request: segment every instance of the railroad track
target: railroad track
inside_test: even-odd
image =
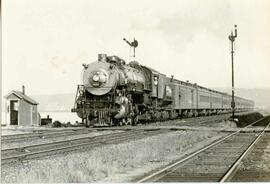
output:
[[[230,181],[234,175],[237,171],[242,162],[242,161],[260,140],[263,136],[266,130],[270,123],[270,116],[268,116],[251,124],[247,127],[257,124],[267,124],[260,133],[251,132],[245,133],[241,133],[241,129],[235,132],[230,134],[223,138],[193,153],[170,164],[163,169],[159,169],[148,174],[136,181],[139,182],[215,182],[219,181],[221,182]]]
[[[68,136],[80,134],[86,134],[93,130],[90,129],[82,128],[78,129],[74,129],[60,130],[39,130],[34,132],[18,134],[6,135],[2,135],[1,138],[1,143],[9,143],[14,142],[27,141],[33,139],[38,139],[53,138],[65,136]]]
[[[243,170],[240,165],[240,168],[236,172],[231,180],[233,182],[269,182],[270,180],[270,174],[268,169],[268,171],[263,167],[259,165],[264,164],[264,162],[268,162],[269,164],[269,159],[263,159],[264,155],[264,151],[268,149],[270,149],[266,147],[269,146],[270,138],[270,132],[266,132],[254,147],[252,151],[249,154],[243,161],[244,168]]]
[[[81,134],[87,134],[92,131],[94,130],[98,131],[109,130],[122,130],[127,131],[125,130],[142,129],[147,129],[147,127],[143,126],[134,126],[136,127],[130,126],[125,126],[123,127],[119,127],[101,128],[103,127],[97,128],[89,128],[91,129],[83,128],[70,129],[62,130],[38,130],[31,132],[18,134],[8,135],[2,135],[1,138],[1,143],[4,144],[16,142],[20,142],[33,140],[44,139],[56,138],[59,137],[76,135]],[[182,119],[186,121],[185,122],[181,122],[181,125],[195,126],[212,123],[218,121],[228,118],[227,117],[226,115],[214,115],[216,116],[208,117],[195,117],[184,119]]]
[[[228,120],[230,116],[230,114],[222,114],[218,115],[204,116],[194,117],[186,118],[175,120],[171,120],[171,122],[167,123],[160,122],[156,122],[157,126],[159,124],[163,126],[177,125],[177,126],[181,125],[182,126],[191,126],[189,127],[198,126],[205,126],[212,125],[217,122],[221,122],[223,120]],[[242,113],[238,113],[236,114],[240,114]]]
[[[92,137],[79,138],[62,141],[32,145],[21,147],[5,149],[1,149],[1,165],[6,164],[11,162],[18,161],[35,158],[70,151],[78,150],[84,148],[91,148],[104,145],[120,143],[129,140],[135,139],[139,139],[143,138],[147,136],[151,136],[163,133],[168,132],[168,130],[132,130],[130,131],[120,132]]]

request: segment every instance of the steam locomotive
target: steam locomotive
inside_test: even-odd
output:
[[[119,126],[129,124],[134,125],[141,123],[179,118],[180,117],[188,117],[227,113],[231,111],[231,96],[225,93],[220,92],[187,82],[181,81],[165,75],[149,67],[144,66],[135,61],[133,61],[127,64],[124,60],[116,56],[108,56],[105,54],[98,54],[98,61],[88,64],[83,65],[82,79],[83,85],[78,84],[74,107],[71,112],[76,112],[86,126],[110,126],[117,125]],[[250,110],[254,108],[254,102],[240,97],[235,97],[236,112]]]

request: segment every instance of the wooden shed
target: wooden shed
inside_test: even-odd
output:
[[[38,103],[34,100],[25,94],[25,89],[23,85],[23,89],[21,93],[21,91],[12,91],[8,94],[5,96],[6,102],[5,114],[6,122],[7,126],[11,125],[26,126],[40,126],[40,116],[38,112]]]

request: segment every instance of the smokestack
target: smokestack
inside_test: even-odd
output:
[[[25,86],[23,84],[22,88],[22,92],[25,96]]]

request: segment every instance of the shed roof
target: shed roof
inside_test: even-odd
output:
[[[15,90],[12,91],[5,96],[6,99],[8,99],[12,94],[16,96],[20,99],[23,99],[29,103],[34,105],[38,105],[38,102],[37,102],[28,96],[24,94],[20,91],[13,91]]]

